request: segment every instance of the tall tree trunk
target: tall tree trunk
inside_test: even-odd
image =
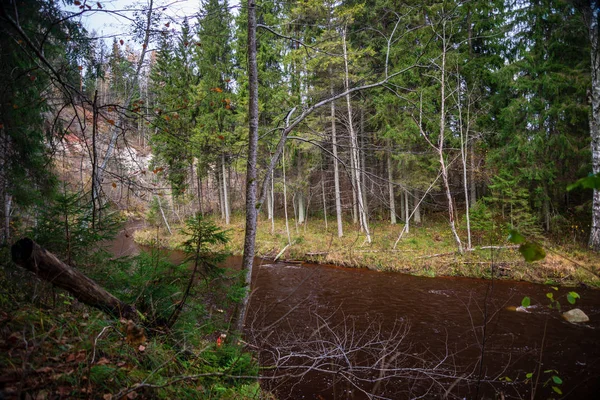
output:
[[[467,248],[472,249],[471,235],[470,216],[468,181],[468,171],[467,167],[469,135],[470,127],[470,108],[471,106],[468,91],[465,91],[465,96],[468,102],[467,106],[466,115],[464,115],[461,99],[462,99],[461,88],[461,78],[460,74],[457,74],[458,107],[459,119],[459,127],[461,151],[461,157],[463,172],[463,185],[465,201],[465,209],[467,232]]]
[[[236,323],[236,329],[241,333],[244,325],[250,293],[252,272],[255,250],[257,215],[257,161],[258,139],[258,118],[259,114],[258,103],[258,72],[257,65],[256,32],[257,23],[256,18],[256,5],[255,0],[248,0],[247,4],[248,12],[248,75],[249,87],[248,91],[249,101],[248,121],[249,119],[248,150],[246,185],[246,218],[242,270],[246,272],[244,282],[246,291],[241,304]]]
[[[214,172],[216,182],[218,191],[219,201],[219,205],[221,216],[221,220],[225,220],[225,206],[223,190],[222,174],[221,159],[219,158],[216,165],[216,169]]]
[[[285,160],[285,147],[284,147],[282,155],[282,164],[283,186],[284,208],[284,214],[286,230],[288,241],[288,245],[291,245],[291,238],[290,234],[288,214],[287,203],[287,187],[286,183]]]
[[[360,146],[359,150],[360,158],[360,172],[362,188],[361,188],[363,199],[363,206],[364,210],[363,212],[368,222],[369,210],[367,199],[367,175],[365,150],[365,142],[364,119],[364,107],[360,109]]]
[[[449,225],[457,246],[458,252],[462,254],[463,252],[462,244],[457,232],[455,224],[454,213],[453,200],[450,189],[448,175],[443,153],[445,137],[446,111],[445,107],[446,103],[445,87],[446,83],[446,56],[448,43],[447,42],[445,29],[446,27],[445,22],[442,23],[443,35],[442,48],[441,81],[441,89],[440,130],[438,146],[438,152],[442,178],[448,205]]]
[[[405,222],[405,227],[406,233],[409,233],[410,223],[410,215],[411,217],[410,210],[409,192],[407,188],[406,190],[403,191],[405,200],[404,203],[405,210],[404,212],[406,217]]]
[[[475,170],[476,169],[474,145],[475,145],[475,139],[473,136],[471,139],[472,142],[470,148],[469,146],[470,158],[470,208],[474,207],[476,203],[477,199],[476,187]]]
[[[172,234],[172,232],[169,224],[164,212],[160,198],[160,196],[156,196],[158,203],[160,212],[163,220],[168,231],[171,236]]]
[[[357,168],[353,154],[352,147],[350,150],[350,166],[351,174],[350,174],[352,193],[352,214],[353,224],[355,225],[359,223],[358,210],[357,194],[356,179],[356,170]],[[361,228],[362,230],[362,225]]]
[[[2,201],[3,225],[2,234],[0,238],[0,244],[8,244],[10,241],[10,208],[11,198],[9,192],[9,183],[8,168],[10,140],[8,134],[3,127],[0,127],[0,201]]]
[[[223,205],[225,217],[225,224],[228,225],[230,224],[230,213],[228,197],[228,187],[227,182],[228,182],[225,164],[225,155],[226,154],[222,153],[221,158],[222,173],[223,195]]]
[[[306,209],[305,198],[302,192],[303,191],[298,191],[296,196],[297,200],[298,218],[298,224],[304,224],[305,222],[306,217],[305,213]]]
[[[274,213],[274,203],[275,199],[274,194],[274,170],[271,170],[271,183],[270,194],[269,199],[270,197],[270,211],[271,229],[271,233],[273,234],[275,230]]]
[[[593,173],[596,174],[600,173],[600,20],[600,1],[596,0],[590,0],[589,9],[584,11],[584,15],[587,14],[590,41],[591,45],[591,74],[592,78],[591,99],[590,133],[591,141]],[[593,195],[592,218],[592,226],[589,243],[590,247],[595,251],[600,252],[600,190],[595,189]]]
[[[363,201],[361,175],[359,150],[357,136],[353,126],[353,120],[351,98],[350,92],[346,94],[346,99],[348,115],[348,124],[350,133],[351,145],[350,147],[351,155],[355,169],[355,178],[354,185],[356,189],[357,206],[358,210],[357,210],[361,227],[366,236],[367,243],[371,243],[371,239],[365,207]],[[346,27],[344,27],[343,40],[343,49],[345,69],[345,84],[346,90],[349,90],[349,79],[348,58],[346,40]]]
[[[203,201],[203,197],[202,180],[200,172],[197,166],[196,170],[197,188],[198,202],[199,212],[201,216],[204,216]]]
[[[418,194],[418,190],[415,189],[413,193],[414,201],[413,221],[417,224],[420,224],[421,222],[420,201],[421,203],[420,198]]]
[[[388,138],[387,143],[388,152],[387,150],[387,163],[388,181],[389,201],[390,221],[392,225],[395,225],[397,221],[396,220],[395,196],[394,191],[393,174],[391,154],[391,148],[390,141]]]
[[[323,211],[325,226],[325,230],[327,233],[328,229],[327,208],[326,196],[325,189],[325,176],[321,167],[321,183],[322,195]]]
[[[335,101],[331,101],[331,118],[332,140],[332,146],[334,169],[334,181],[335,195],[336,213],[337,223],[338,237],[343,237],[343,227],[342,210],[341,201],[340,184],[337,143],[336,126]],[[333,97],[335,93],[334,92],[333,81],[332,79],[331,88],[331,96]],[[332,75],[330,68],[330,77],[333,78]]]

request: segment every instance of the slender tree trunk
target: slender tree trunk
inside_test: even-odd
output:
[[[390,141],[388,138],[387,143],[388,150],[387,154],[387,158],[388,185],[389,197],[389,201],[390,221],[392,225],[395,225],[397,221],[396,220],[395,196],[394,191],[393,174],[391,154],[391,148]]]
[[[326,196],[325,189],[325,178],[322,168],[321,171],[321,185],[322,193],[323,211],[325,226],[325,230],[327,233],[328,229],[327,208]]]
[[[288,245],[291,245],[291,238],[290,234],[288,214],[287,203],[287,187],[286,183],[285,160],[285,148],[284,148],[282,156],[282,164],[283,186],[284,208],[284,214],[286,230],[288,241]]]
[[[221,219],[225,221],[225,205],[223,189],[224,188],[223,183],[223,179],[222,171],[223,169],[221,165],[221,159],[219,158],[217,162],[215,173],[215,177],[218,189],[219,199],[219,204],[221,215]]]
[[[418,191],[415,189],[413,193],[414,203],[413,217],[413,221],[417,224],[420,224],[421,222],[420,201],[416,200],[421,198],[418,195]]]
[[[399,203],[400,209],[400,218],[402,221],[406,221],[407,216],[406,214],[404,190],[403,188],[400,197],[400,205]]]
[[[410,210],[409,192],[407,188],[406,190],[403,191],[405,200],[404,203],[405,210],[404,212],[406,217],[405,222],[405,229],[406,233],[410,233],[410,215],[411,217]]]
[[[352,212],[353,224],[355,225],[359,223],[358,210],[357,194],[356,179],[356,170],[357,168],[353,154],[352,148],[350,150],[350,163],[351,175],[352,201]],[[362,231],[362,225],[361,228]],[[352,147],[352,143],[351,146]]]
[[[600,1],[596,0],[591,0],[587,13],[589,13],[589,32],[591,47],[591,74],[592,78],[591,99],[591,108],[590,127],[593,173],[596,174],[600,173],[600,20]],[[595,251],[600,252],[600,190],[595,189],[593,195],[592,218],[592,226],[589,243],[590,247]]]
[[[225,219],[225,224],[228,225],[230,224],[230,213],[228,197],[228,187],[227,182],[228,182],[225,164],[225,156],[222,152],[221,159],[222,173],[223,195],[223,199]]]
[[[248,91],[249,103],[248,120],[249,118],[248,151],[246,185],[246,218],[242,270],[246,272],[244,282],[246,289],[240,308],[236,325],[236,329],[241,333],[244,326],[250,292],[252,272],[255,250],[257,215],[257,161],[258,139],[258,118],[259,114],[258,103],[258,72],[257,65],[256,32],[257,23],[256,18],[256,5],[255,0],[248,0],[247,4],[248,10],[248,75],[249,87]]]
[[[204,216],[203,201],[202,179],[200,172],[197,167],[196,169],[197,189],[198,202],[199,212],[201,216]]]
[[[450,189],[446,164],[445,163],[443,149],[444,149],[446,116],[446,99],[445,95],[446,75],[446,64],[447,42],[445,34],[445,22],[442,26],[444,38],[443,43],[441,71],[441,91],[440,130],[438,146],[438,152],[442,178],[448,205],[448,212],[450,228],[456,243],[458,251],[462,254],[463,252],[462,244],[457,232],[455,225],[453,201]]]
[[[475,165],[475,152],[474,150],[475,140],[473,136],[471,139],[472,142],[470,148],[469,146],[470,158],[470,207],[473,208],[477,200],[476,190],[475,169],[476,169]]]
[[[348,123],[351,141],[351,156],[355,169],[355,179],[354,184],[356,188],[356,196],[358,208],[357,212],[359,217],[361,227],[366,236],[367,243],[371,243],[371,238],[369,230],[365,206],[363,201],[359,151],[357,136],[353,126],[353,120],[351,98],[349,92],[346,97],[348,116]],[[346,41],[346,28],[344,28],[343,39],[343,46],[345,70],[345,85],[347,91],[349,88],[349,78],[348,59]]]
[[[161,214],[163,220],[165,224],[170,235],[172,235],[172,232],[169,224],[164,212],[160,198],[160,196],[156,196]]]
[[[306,217],[305,213],[306,209],[305,199],[303,194],[300,190],[297,194],[297,198],[298,216],[298,224],[304,224],[305,222]]]
[[[269,188],[269,192],[267,195],[267,209],[266,207],[267,218],[269,221],[272,220],[273,215],[272,214],[272,198],[271,191]]]
[[[360,148],[358,149],[360,156],[360,172],[362,188],[363,204],[363,211],[366,219],[368,222],[369,210],[367,199],[367,175],[365,151],[365,142],[364,119],[364,108],[360,108]]]
[[[470,218],[469,195],[468,186],[467,168],[468,148],[470,125],[470,99],[468,99],[468,92],[465,93],[468,102],[466,113],[466,123],[463,113],[461,89],[460,74],[457,74],[458,107],[459,117],[459,127],[461,151],[461,158],[463,170],[463,185],[465,200],[465,210],[467,230],[467,248],[472,249],[471,235]]]
[[[98,160],[96,140],[97,133],[98,117],[97,102],[98,92],[95,91],[92,107],[92,175],[91,179],[92,185],[92,230],[95,230],[96,223],[97,211],[100,207],[96,207],[96,202],[100,200],[99,196],[101,180],[98,177]]]
[[[336,128],[335,101],[331,101],[331,118],[332,140],[332,146],[334,170],[334,181],[335,195],[336,213],[337,223],[338,237],[343,237],[343,225],[342,212],[340,188],[340,183],[338,159],[337,139]],[[334,96],[333,80],[332,79],[331,87],[331,96]],[[332,78],[332,74],[330,69],[330,77]]]
[[[271,229],[271,233],[273,234],[275,230],[274,213],[274,200],[275,202],[274,193],[274,172],[275,171],[271,170],[271,180],[270,197],[269,195],[270,201],[270,211]]]
[[[10,241],[10,208],[11,198],[9,192],[9,175],[8,177],[9,152],[10,140],[7,133],[2,126],[0,129],[0,200],[2,201],[3,221],[3,226],[2,235],[0,238],[0,244],[8,244]]]

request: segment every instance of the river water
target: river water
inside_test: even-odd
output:
[[[265,385],[273,388],[280,398],[367,398],[364,392],[391,399],[419,397],[436,398],[450,388],[451,397],[472,398],[502,392],[505,398],[530,398],[534,386],[537,398],[561,397],[551,387],[555,386],[568,398],[586,399],[600,395],[600,291],[577,288],[581,298],[576,305],[590,317],[590,323],[575,325],[566,322],[557,310],[548,308],[550,302],[546,294],[552,292],[566,310],[572,308],[564,298],[570,289],[510,281],[496,281],[462,278],[428,278],[392,273],[307,264],[274,263],[264,260],[256,262],[247,336],[257,336],[265,366],[279,360],[282,374],[303,375],[289,379],[266,380]],[[524,296],[530,296],[532,305],[527,313],[514,311]],[[541,358],[542,372],[536,385],[536,374],[529,381],[526,374],[536,371]],[[550,383],[553,376],[560,377],[562,384]],[[364,364],[377,365],[373,370],[364,369]],[[229,263],[239,265],[239,260],[233,257]]]
[[[309,264],[294,264],[257,259],[254,267],[252,295],[246,323],[245,340],[258,350],[260,364],[266,368],[261,384],[282,399],[385,398],[393,399],[416,398],[440,398],[446,394],[451,398],[531,398],[533,390],[537,399],[557,398],[592,399],[600,394],[600,291],[582,288],[575,289],[581,297],[576,306],[590,316],[590,322],[576,325],[566,322],[557,310],[549,308],[548,292],[561,302],[564,311],[573,307],[565,300],[570,288],[558,288],[521,282],[446,277],[430,278],[375,271]],[[130,234],[123,233],[115,243],[128,254],[132,253]],[[524,296],[530,296],[532,305],[526,313],[514,311]],[[229,257],[227,267],[239,268],[241,257]],[[553,386],[564,394],[559,396]]]

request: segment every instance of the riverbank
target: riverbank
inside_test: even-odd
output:
[[[289,241],[284,220],[276,220],[273,228],[270,221],[263,219],[259,221],[256,243],[256,256],[267,258],[278,257],[283,260],[298,261],[371,269],[381,271],[395,271],[421,276],[459,276],[491,279],[493,265],[495,278],[519,280],[540,283],[569,286],[584,285],[600,288],[600,277],[588,271],[597,271],[595,266],[600,265],[600,256],[587,250],[577,243],[559,245],[548,240],[541,241],[547,256],[542,260],[531,263],[525,262],[517,247],[508,242],[505,235],[497,234],[495,240],[485,237],[473,237],[473,249],[461,255],[456,252],[456,247],[447,225],[440,221],[429,221],[411,228],[393,248],[403,228],[402,224],[393,226],[386,222],[372,223],[371,228],[372,243],[367,243],[364,235],[352,224],[346,223],[344,227],[344,237],[338,238],[335,222],[325,225],[325,220],[313,219],[298,227],[291,220]],[[180,226],[171,226],[172,235],[166,229],[148,226],[135,232],[134,237],[137,244],[152,245],[175,250],[185,239]],[[229,230],[230,242],[226,249],[235,255],[241,255],[243,250],[244,230],[244,219],[237,215],[227,227],[218,218],[214,221],[221,227]]]

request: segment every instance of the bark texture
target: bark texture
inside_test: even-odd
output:
[[[589,22],[589,34],[591,46],[591,75],[592,79],[590,128],[592,157],[593,173],[596,174],[600,173],[600,42],[600,26],[599,22],[600,6],[600,1],[590,1],[589,10],[586,10],[589,14],[588,18]],[[592,226],[589,244],[594,251],[600,251],[600,190],[595,189],[593,195],[592,222]]]
[[[257,215],[257,160],[258,138],[258,76],[256,46],[256,30],[257,26],[256,13],[256,4],[254,0],[248,0],[248,69],[249,91],[249,137],[246,184],[246,222],[242,268],[245,272],[245,280],[246,292],[243,298],[236,326],[237,330],[241,332],[244,325],[249,298],[255,246]]]
[[[91,279],[76,269],[62,262],[53,254],[43,248],[29,238],[25,238],[16,242],[11,248],[12,260],[18,265],[34,273],[39,277],[51,283],[55,286],[68,291],[81,302],[101,310],[113,316],[137,321],[137,310],[132,306],[124,303],[108,292]]]

